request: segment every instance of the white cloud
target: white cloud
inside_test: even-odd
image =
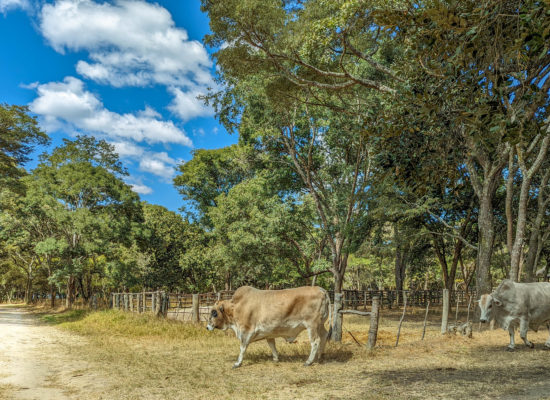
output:
[[[174,98],[168,108],[183,121],[198,117],[213,116],[213,110],[205,105],[196,96],[206,94],[208,87],[216,87],[211,71],[212,63],[204,46],[196,40],[190,40],[186,31],[176,26],[169,11],[157,4],[151,4],[141,0],[116,0],[112,3],[105,2],[101,3],[90,0],[58,0],[51,4],[45,4],[42,8],[40,16],[40,31],[54,49],[61,54],[67,51],[86,51],[89,59],[77,61],[76,70],[81,76],[101,84],[106,84],[116,87],[132,86],[141,87],[155,85],[165,85]]]
[[[153,193],[153,189],[145,185],[137,183],[133,184],[130,184],[131,187],[133,191],[139,194],[147,195]]]
[[[63,82],[53,82],[37,86],[38,97],[29,105],[32,111],[44,117],[44,121],[50,129],[63,127],[65,130],[82,131],[100,135],[115,141],[122,139],[138,142],[157,143],[174,143],[192,147],[192,142],[183,131],[176,127],[172,121],[163,121],[159,119],[160,115],[149,107],[137,114],[120,114],[108,110],[96,95],[86,90],[82,81],[73,77],[66,77]]]
[[[211,116],[214,114],[212,109],[203,104],[202,100],[197,99],[197,96],[205,94],[206,90],[202,90],[199,88],[188,90],[186,92],[176,87],[172,87],[168,90],[175,96],[168,108],[177,115],[184,121],[199,117]]]
[[[119,154],[120,157],[134,158],[139,157],[144,154],[145,150],[141,147],[132,142],[126,141],[118,141],[116,142],[111,142],[115,149],[115,152]]]
[[[29,4],[28,0],[0,0],[0,13],[4,13],[10,10],[18,8],[25,9],[29,9]]]
[[[77,71],[85,77],[103,83],[108,83],[114,86],[141,86],[153,84],[184,86],[190,85],[207,86],[213,82],[210,70],[212,63],[204,47],[199,41],[189,40],[187,32],[183,29],[176,27],[171,15],[166,9],[157,4],[151,4],[144,1],[119,0],[112,3],[99,3],[89,0],[59,0],[52,4],[45,4],[42,9],[40,21],[41,32],[55,50],[61,53],[67,50],[79,51],[83,50],[89,52],[89,61],[78,61]]]
[[[149,151],[140,158],[139,166],[139,170],[153,174],[162,178],[167,182],[171,181],[175,174],[175,168],[177,161],[172,158],[165,152],[154,153]]]

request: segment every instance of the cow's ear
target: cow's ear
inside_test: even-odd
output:
[[[498,306],[500,307],[502,304],[502,303],[499,299],[495,298],[493,298],[493,302]]]

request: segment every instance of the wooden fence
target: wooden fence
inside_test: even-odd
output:
[[[124,293],[113,293],[111,301],[113,308],[136,313],[151,313],[164,316],[173,319],[192,321],[206,320],[211,306],[217,301],[231,299],[235,291],[225,291],[214,293],[193,294],[169,293],[162,291],[154,292]],[[428,302],[432,305],[443,304],[443,290],[421,290],[417,291],[411,290],[400,291],[390,290],[367,290],[363,291],[351,290],[343,290],[342,309],[354,310],[371,308],[373,299],[377,296],[381,308],[401,307],[406,295],[408,306],[426,306]],[[468,303],[471,296],[475,299],[475,292],[453,291],[450,294],[450,304]],[[332,302],[334,302],[334,291],[328,291]]]

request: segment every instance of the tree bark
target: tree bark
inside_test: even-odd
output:
[[[70,275],[67,280],[66,293],[66,308],[71,309],[74,303],[76,295],[76,281],[74,276]]]
[[[492,205],[492,195],[484,198],[480,199],[480,212],[478,224],[479,228],[478,250],[476,276],[476,287],[478,295],[491,293],[490,268],[493,249],[495,235],[494,228],[494,219]]]
[[[518,148],[518,160],[522,173],[522,178],[518,210],[517,221],[515,235],[511,255],[511,263],[509,279],[516,281],[520,278],[519,273],[521,259],[523,255],[523,249],[525,238],[525,232],[527,220],[527,208],[530,197],[531,184],[533,177],[539,170],[546,156],[550,142],[550,137],[546,136],[541,142],[538,154],[531,167],[527,169],[525,162],[522,158],[528,156],[523,154]],[[543,196],[540,192],[538,196]]]
[[[401,291],[403,290],[404,283],[406,276],[406,261],[408,257],[407,251],[403,249],[402,241],[400,240],[398,228],[398,223],[394,223],[394,239],[396,244],[395,265],[394,269],[395,277],[395,282],[396,290]]]

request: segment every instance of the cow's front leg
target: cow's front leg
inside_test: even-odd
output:
[[[271,338],[266,339],[266,340],[268,344],[271,349],[273,356],[273,360],[274,362],[278,362],[279,360],[279,356],[276,348],[275,339]]]
[[[507,350],[510,351],[514,351],[515,349],[515,330],[514,326],[509,326],[508,329],[509,334],[510,338],[510,343],[508,346]]]
[[[534,344],[527,339],[527,335],[529,324],[528,325],[528,320],[525,318],[521,318],[520,321],[520,336],[524,342],[526,346],[530,348],[534,348]]]
[[[319,337],[317,329],[309,328],[308,327],[308,332],[311,345],[311,350],[310,355],[306,362],[304,364],[305,366],[309,366],[314,362],[321,342],[321,338]]]
[[[233,368],[237,368],[241,366],[243,359],[245,353],[248,346],[250,337],[248,336],[243,336],[242,338],[241,336],[240,353],[237,361],[233,366]]]

